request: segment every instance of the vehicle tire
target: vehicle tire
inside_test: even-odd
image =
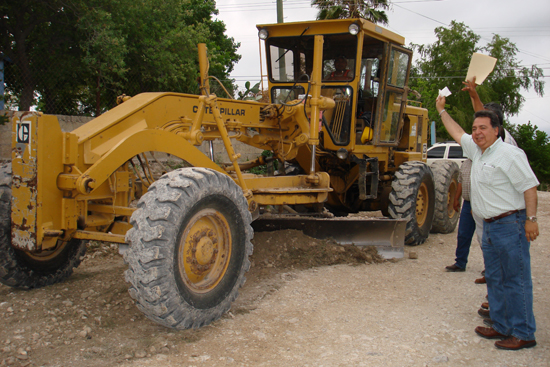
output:
[[[123,257],[129,268],[125,273],[126,281],[130,283],[129,293],[136,302],[138,308],[150,319],[167,327],[179,329],[198,328],[217,320],[227,311],[238,295],[238,290],[245,282],[244,274],[249,270],[253,231],[251,225],[252,218],[241,188],[227,175],[205,168],[181,168],[166,174],[150,186],[149,191],[138,201],[138,208],[131,217],[132,228],[127,232],[126,239],[130,246]]]
[[[431,170],[426,164],[422,162],[413,161],[403,163],[399,168],[392,183],[392,190],[389,197],[390,202],[388,209],[389,213],[392,218],[408,218],[406,229],[405,245],[416,246],[422,244],[428,238],[432,223],[433,218],[435,197],[433,177]]]
[[[431,230],[432,233],[441,233],[446,234],[454,231],[459,219],[460,213],[454,210],[453,205],[454,200],[458,187],[459,166],[453,161],[435,161],[430,167],[434,176],[435,196],[435,202],[434,217]]]
[[[32,253],[15,249],[11,245],[11,163],[0,166],[0,282],[11,287],[28,289],[42,287],[60,282],[69,277],[72,273],[74,268],[78,267],[84,257],[86,249],[86,241],[74,239],[68,242],[59,241],[57,249],[36,253]]]

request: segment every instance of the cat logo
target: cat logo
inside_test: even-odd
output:
[[[30,123],[26,123],[22,122],[18,124],[17,125],[17,143],[21,143],[28,144],[30,139],[30,131],[31,127]]]

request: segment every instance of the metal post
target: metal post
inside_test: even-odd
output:
[[[319,143],[319,125],[320,111],[319,104],[321,95],[322,77],[322,63],[324,38],[320,35],[315,35],[314,40],[314,46],[313,69],[311,77],[311,96],[309,100],[311,109],[310,116],[310,135],[308,143],[311,145],[311,164],[308,178],[308,182],[319,182],[315,172],[316,154],[316,147]]]
[[[208,71],[209,67],[207,55],[207,48],[205,43],[198,43],[199,65],[200,69],[201,89],[201,94],[208,96],[210,93],[209,83],[208,76]]]

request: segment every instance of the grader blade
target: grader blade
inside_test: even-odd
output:
[[[357,246],[375,246],[379,254],[385,258],[403,258],[404,254],[404,242],[407,219],[401,219],[371,218],[365,219],[349,218],[328,219],[324,218],[294,217],[265,217],[255,220],[252,224],[253,230],[259,232],[289,229],[301,230],[306,235],[318,239],[326,239],[331,238],[338,243],[344,245],[348,245],[353,244]]]

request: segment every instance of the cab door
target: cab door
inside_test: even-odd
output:
[[[412,55],[412,51],[396,45],[390,45],[386,47],[386,56],[383,61],[384,64],[380,89],[383,92],[378,101],[378,106],[377,110],[380,111],[377,115],[373,140],[373,145],[394,146],[398,145],[400,139],[403,122],[403,115],[406,104],[406,93],[405,88],[408,84]]]

